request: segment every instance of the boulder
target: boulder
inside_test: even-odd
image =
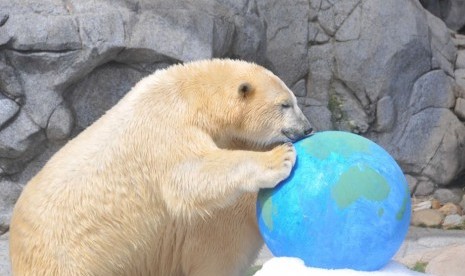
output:
[[[451,202],[449,202],[445,204],[441,208],[437,209],[442,213],[447,216],[452,215],[457,215],[461,216],[462,214],[462,208],[458,205]]]
[[[436,199],[441,202],[441,204],[451,203],[458,204],[461,202],[464,193],[463,193],[462,189],[454,188],[455,189],[450,189],[440,188],[435,191],[433,195],[435,199]]]
[[[435,184],[429,179],[425,178],[420,180],[419,181],[415,189],[414,195],[417,196],[426,196],[430,195],[434,192],[435,188]]]
[[[449,229],[456,228],[463,229],[465,220],[465,216],[463,216],[456,214],[450,214],[445,217],[443,223],[442,222],[442,227],[445,229]]]
[[[430,209],[424,209],[412,213],[411,222],[413,226],[433,227],[437,227],[441,226],[442,223],[445,216],[440,212],[438,210]]]
[[[450,184],[463,169],[464,165],[464,157],[461,153],[465,145],[461,142],[465,137],[465,127],[449,109],[432,107],[423,109],[409,118],[400,139],[394,147],[393,154],[396,159],[406,171],[424,175],[431,179],[435,184],[442,185]]]

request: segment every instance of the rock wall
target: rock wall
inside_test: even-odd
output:
[[[465,0],[420,0],[421,4],[434,15],[442,19],[450,29],[457,31],[463,34],[465,33]]]
[[[355,132],[374,140],[387,149],[401,165],[409,180],[412,192],[418,195],[429,195],[438,189],[464,184],[461,177],[465,167],[465,38],[448,29],[444,22],[425,10],[418,0],[204,0],[196,1],[166,0],[162,1],[140,0],[68,0],[20,1],[0,0],[0,234],[7,231],[12,208],[23,187],[53,153],[117,102],[138,80],[156,70],[175,63],[215,57],[230,57],[254,61],[271,69],[282,78],[297,96],[304,112],[318,130],[337,129]]]

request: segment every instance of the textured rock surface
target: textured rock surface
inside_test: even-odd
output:
[[[430,209],[424,209],[413,213],[411,219],[411,224],[415,226],[432,227],[437,227],[441,225],[445,216],[440,212],[438,210]]]
[[[461,216],[457,214],[450,214],[452,215],[447,215],[444,219],[443,223],[442,224],[443,229],[448,229],[457,228],[464,229],[461,227],[463,227],[465,220],[465,216]]]
[[[457,204],[459,204],[462,199],[463,195],[463,193],[462,189],[455,188],[453,189],[446,189],[442,188],[436,190],[433,195],[435,199],[436,199],[442,204],[449,203],[449,202]]]
[[[14,204],[18,198],[23,188],[13,182],[7,181],[0,181],[0,191],[2,191],[0,194],[0,235],[4,234],[8,229],[9,222],[11,218],[12,209]]]
[[[426,268],[426,273],[432,275],[463,275],[464,271],[463,265],[463,261],[465,257],[465,245],[463,244],[461,245],[452,247],[447,249],[442,252],[437,256],[431,259]]]
[[[2,235],[4,236],[0,236],[0,275],[4,275],[6,276],[11,275],[11,271],[10,264],[8,256],[8,246],[9,244],[8,239],[8,235]]]
[[[449,202],[445,204],[437,210],[439,211],[445,215],[447,216],[450,215],[462,215],[462,211],[460,206],[454,203]]]
[[[445,21],[445,22],[450,29],[462,32],[465,32],[465,16],[464,18],[465,10],[465,0],[420,0],[423,6],[431,12],[431,13]]]
[[[12,205],[21,187],[35,174],[51,155],[72,137],[88,126],[119,100],[138,80],[156,70],[178,62],[215,57],[228,57],[252,60],[273,70],[293,89],[304,112],[318,130],[337,129],[359,133],[376,141],[390,152],[408,176],[411,190],[414,195],[430,195],[438,188],[446,188],[451,184],[464,185],[465,154],[465,37],[451,32],[442,21],[428,12],[415,0],[301,0],[297,1],[259,0],[227,0],[173,1],[127,0],[116,1],[68,0],[20,1],[0,0],[0,180],[3,186],[0,190],[1,206],[0,224],[6,227]],[[440,14],[443,3],[452,1],[421,1],[431,3]]]

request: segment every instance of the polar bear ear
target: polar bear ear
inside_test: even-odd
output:
[[[253,88],[251,84],[247,82],[243,82],[245,83],[240,84],[238,88],[238,90],[239,94],[243,97],[247,97],[249,95],[253,92]]]

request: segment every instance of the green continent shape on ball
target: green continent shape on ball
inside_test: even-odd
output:
[[[370,167],[362,166],[355,166],[351,167],[341,175],[339,180],[332,188],[331,195],[336,202],[339,208],[344,209],[361,197],[364,197],[369,200],[378,201],[384,200],[388,197],[390,189],[389,185],[383,176],[382,176]]]
[[[273,229],[273,216],[275,216],[277,212],[277,210],[273,210],[273,204],[271,196],[273,190],[269,189],[263,189],[262,192],[262,197],[264,197],[268,199],[269,200],[264,201],[263,207],[262,209],[264,222],[267,227],[271,232]]]

